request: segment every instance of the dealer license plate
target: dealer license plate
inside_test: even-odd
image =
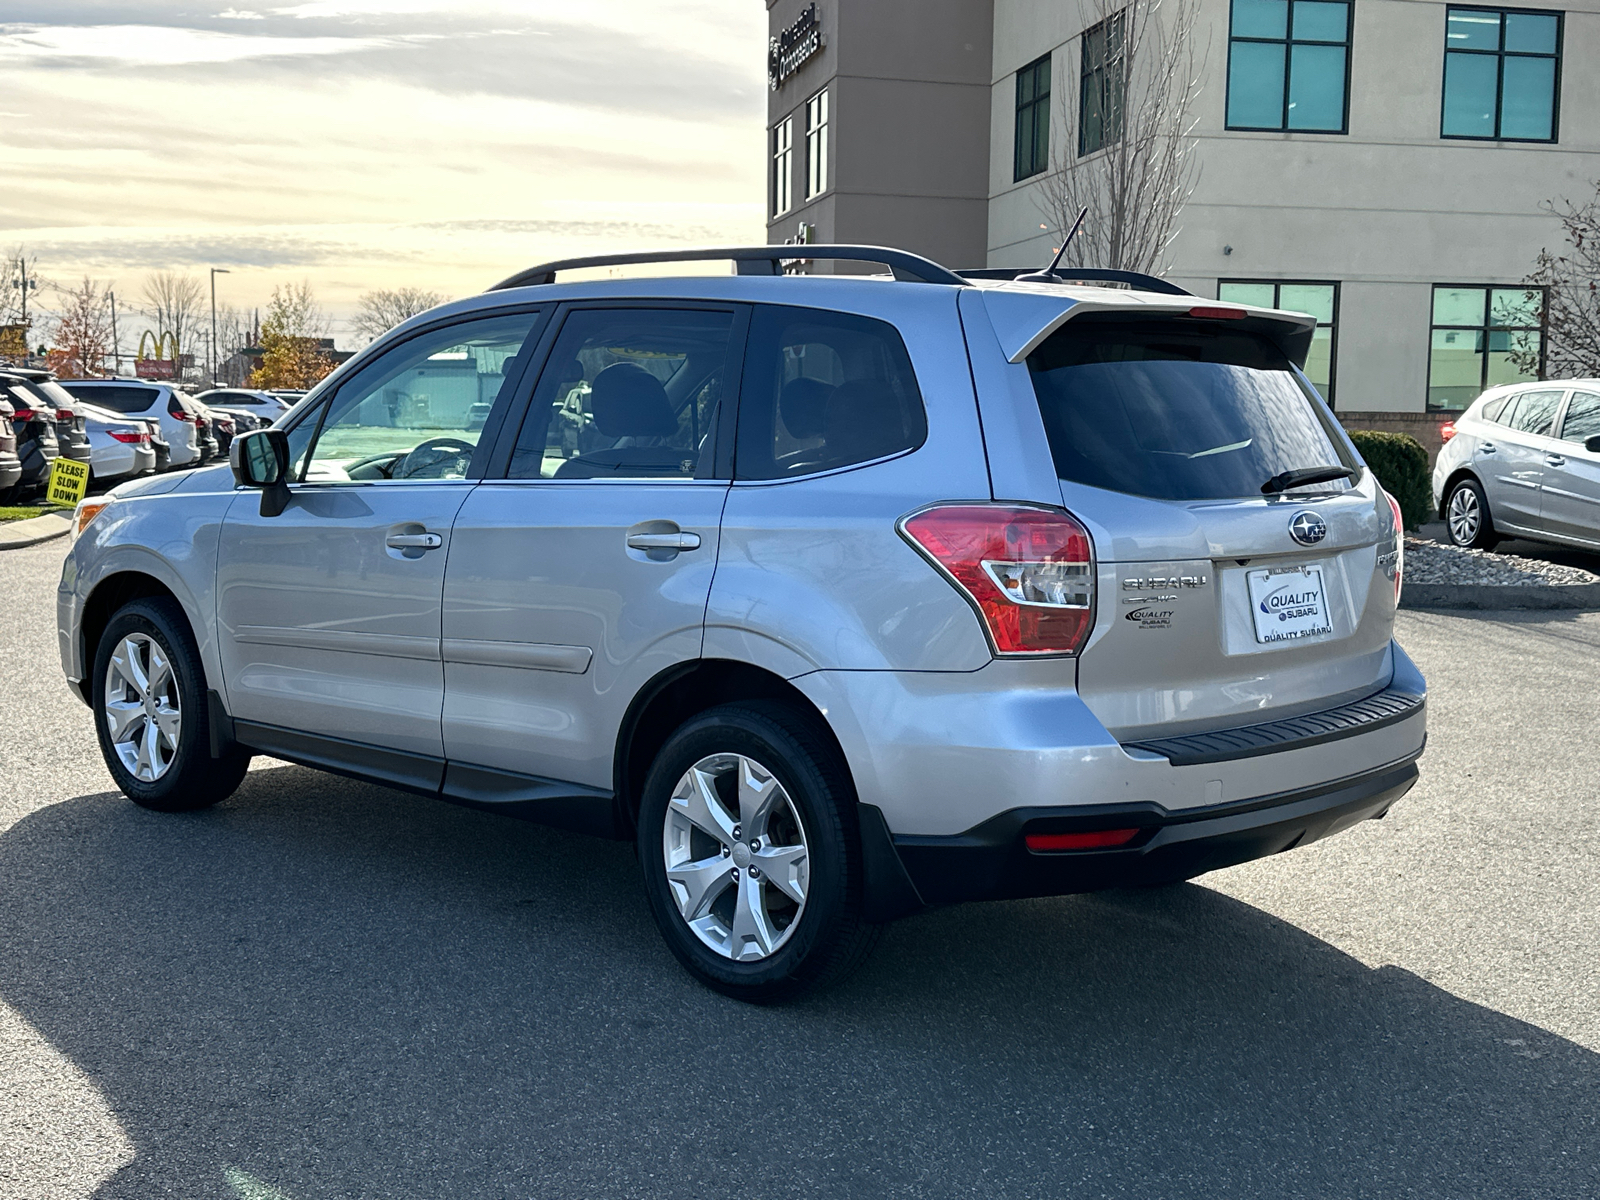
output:
[[[1319,565],[1248,571],[1247,581],[1257,641],[1261,643],[1278,643],[1312,639],[1329,635],[1332,631],[1322,569]]]

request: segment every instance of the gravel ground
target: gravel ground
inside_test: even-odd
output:
[[[1585,585],[1600,582],[1600,576],[1579,567],[1494,551],[1461,548],[1408,534],[1405,540],[1405,578],[1407,582],[1426,584],[1465,584],[1511,586]]]
[[[1174,887],[946,908],[894,924],[863,971],[833,992],[772,1010],[738,1005],[693,984],[664,948],[643,906],[631,849],[264,760],[216,809],[172,816],[140,811],[111,789],[84,706],[68,696],[58,670],[53,596],[65,543],[0,553],[0,609],[26,618],[0,624],[0,686],[8,700],[0,756],[0,1197],[4,1200],[522,1200],[574,1197],[942,1197],[1206,1200],[1527,1200],[1600,1196],[1600,749],[1593,733],[1600,613],[1400,613],[1398,635],[1428,677],[1430,737],[1419,785],[1386,816],[1323,842]]]

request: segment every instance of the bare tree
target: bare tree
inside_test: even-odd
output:
[[[23,322],[31,324],[44,313],[38,305],[40,282],[37,277],[37,256],[27,254],[23,246],[17,245],[0,264],[0,356],[20,358],[30,354],[29,336]],[[29,291],[24,294],[25,283]]]
[[[263,333],[269,325],[280,335],[299,338],[320,338],[328,336],[329,322],[326,315],[317,302],[308,279],[300,282],[274,286],[267,313],[262,323]]]
[[[408,287],[394,290],[378,290],[367,292],[360,298],[358,311],[350,322],[354,330],[372,340],[407,319],[445,302],[442,294],[429,290]]]
[[[85,276],[80,284],[70,289],[57,288],[61,308],[53,323],[53,341],[58,363],[57,368],[63,375],[92,376],[105,374],[107,360],[113,353],[111,316],[107,289]]]
[[[170,333],[177,341],[180,355],[195,353],[191,342],[200,337],[205,314],[204,303],[204,289],[196,277],[171,272],[157,272],[149,277],[143,288],[144,308],[140,311],[154,323],[153,335],[160,339]]]
[[[1060,92],[1066,137],[1055,148],[1039,202],[1046,218],[1063,236],[1084,209],[1088,210],[1084,226],[1063,257],[1067,265],[1112,268],[1159,274],[1168,267],[1168,252],[1180,229],[1177,219],[1200,177],[1193,108],[1200,91],[1206,54],[1195,50],[1199,0],[1080,0],[1085,29],[1078,57],[1082,68]]]
[[[252,332],[246,314],[232,305],[224,304],[218,307],[216,315],[217,340],[216,345],[216,357],[219,382],[228,386],[241,386],[244,381],[244,373],[236,355],[250,344]]]
[[[1528,304],[1535,311],[1543,294],[1545,343],[1542,363],[1539,344],[1532,338],[1513,339],[1508,358],[1518,370],[1530,376],[1543,375],[1550,378],[1588,378],[1600,375],[1600,182],[1595,183],[1596,194],[1580,205],[1567,200],[1545,202],[1542,207],[1556,217],[1562,228],[1565,245],[1559,253],[1543,247],[1536,258],[1534,270],[1522,281],[1529,287]]]

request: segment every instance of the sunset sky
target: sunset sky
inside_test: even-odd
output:
[[[87,274],[133,300],[149,271],[227,268],[218,297],[246,309],[263,304],[274,284],[308,278],[337,323],[366,289],[412,285],[464,296],[536,261],[576,254],[675,244],[762,241],[765,10],[758,0],[353,0],[248,7],[97,0],[14,0],[0,25],[0,130],[7,167],[0,195],[0,248],[25,247],[45,280],[68,284]]]

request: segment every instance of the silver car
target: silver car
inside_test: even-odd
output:
[[[693,257],[683,253],[552,263],[397,327],[335,372],[274,427],[240,436],[226,467],[132,484],[82,508],[58,595],[61,654],[119,788],[150,809],[194,809],[226,798],[259,752],[477,807],[636,842],[647,897],[666,942],[689,971],[726,994],[765,1002],[838,977],[867,952],[881,923],[935,904],[1170,882],[1309,843],[1384,812],[1413,785],[1424,742],[1425,683],[1391,636],[1401,578],[1399,515],[1300,370],[1315,318],[1198,299],[1157,278],[1109,273],[1132,288],[958,275],[917,256],[882,248],[810,246],[807,255],[888,264],[893,277],[784,275],[781,246],[699,253],[736,261],[735,276],[556,282],[566,268]]]
[[[1453,432],[1440,451],[1433,474],[1434,501],[1455,545],[1487,549],[1504,537],[1515,536],[1593,549],[1600,548],[1600,379],[1506,385],[1486,391],[1453,422]]]

